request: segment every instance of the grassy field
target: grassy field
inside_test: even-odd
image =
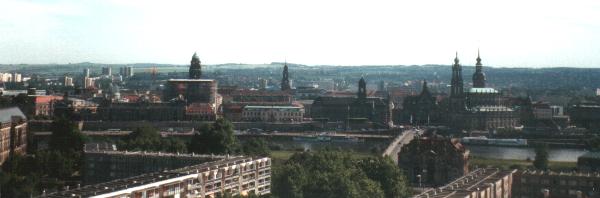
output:
[[[494,159],[478,157],[471,157],[469,162],[471,167],[488,167],[486,166],[497,167],[503,169],[510,169],[515,168],[524,169],[528,168],[533,169],[532,165],[533,161],[519,160],[514,160]],[[562,170],[569,171],[576,167],[576,162],[558,162],[550,161],[549,166],[550,170],[555,170],[557,171]]]

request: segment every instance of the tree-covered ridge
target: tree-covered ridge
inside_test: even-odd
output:
[[[361,158],[353,157],[349,152],[335,151],[318,151],[314,152],[303,152],[294,154],[284,165],[274,170],[273,188],[272,190],[274,195],[280,197],[298,198],[305,197],[321,197],[325,198],[344,197],[352,198],[367,197],[408,197],[410,194],[406,179],[401,171],[390,158],[375,157]]]

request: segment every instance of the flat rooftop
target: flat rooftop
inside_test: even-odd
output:
[[[517,171],[515,170],[502,171],[496,168],[481,168],[472,171],[468,174],[453,181],[444,186],[437,188],[431,189],[420,194],[413,196],[413,198],[439,198],[462,197],[467,197],[471,192],[475,192],[479,189],[483,189],[489,186],[489,183],[495,183],[507,175],[512,174]]]
[[[265,158],[256,158],[240,156],[235,156],[233,157],[229,157],[219,160],[186,167],[167,171],[163,171],[150,173],[123,179],[120,179],[98,184],[79,187],[72,187],[68,190],[46,194],[39,197],[57,198],[62,197],[90,197],[138,187],[171,179],[186,177],[191,177],[198,173],[218,169],[225,166],[239,165],[256,160],[265,160]]]

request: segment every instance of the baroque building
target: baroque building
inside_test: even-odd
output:
[[[438,123],[440,122],[442,117],[436,97],[433,96],[428,87],[426,81],[423,81],[423,86],[422,90],[420,94],[415,96],[408,96],[404,99],[402,107],[402,122],[407,123],[419,125],[426,125]]]
[[[459,62],[458,56],[455,57],[452,69],[451,91],[450,94],[448,112],[449,116],[447,121],[449,125],[455,128],[464,129],[485,130],[499,128],[508,128],[517,126],[519,122],[519,113],[509,106],[509,98],[503,95],[498,91],[492,88],[485,87],[485,81],[486,79],[484,74],[480,56],[478,55],[475,73],[473,75],[473,87],[465,91],[462,76],[462,67]]]
[[[128,102],[109,99],[104,101],[96,108],[97,112],[80,112],[82,119],[87,120],[120,121],[139,121],[143,120],[150,121],[172,121],[199,120],[208,121],[217,119],[217,114],[223,98],[217,92],[217,81],[213,79],[201,79],[201,68],[200,61],[196,53],[193,54],[190,66],[188,79],[171,79],[167,80],[162,96],[162,100],[157,96],[142,95],[136,102]],[[111,93],[111,98],[117,98],[118,91],[113,89]]]
[[[393,106],[388,99],[377,97],[367,97],[366,82],[362,77],[358,84],[358,90],[356,97],[346,96],[342,97],[334,96],[323,96],[316,98],[313,102],[311,109],[311,115],[314,120],[321,120],[325,122],[341,122],[346,124],[345,126],[356,123],[369,121],[374,123],[379,126],[388,127],[391,123],[391,112]]]

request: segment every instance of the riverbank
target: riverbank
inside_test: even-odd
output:
[[[528,159],[535,159],[535,149],[531,147],[511,147],[491,146],[487,146],[465,145],[466,148],[470,150],[471,157],[490,158],[505,160],[520,160],[524,161]],[[549,158],[550,161],[565,162],[576,162],[578,157],[582,155],[587,152],[585,149],[558,148],[557,148],[548,148]]]
[[[498,159],[473,156],[469,159],[470,168],[472,169],[476,167],[486,167],[490,166],[506,170],[509,169],[533,169],[533,164],[532,166],[533,161],[512,159]],[[549,161],[548,164],[550,170],[561,171],[571,171],[577,167],[577,162],[569,162]]]

